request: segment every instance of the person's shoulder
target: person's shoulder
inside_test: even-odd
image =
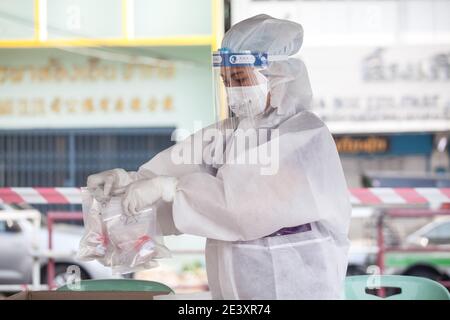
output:
[[[298,113],[289,119],[286,124],[288,126],[296,131],[304,131],[323,128],[327,129],[325,123],[314,113],[308,110],[305,110]]]
[[[313,112],[309,110],[304,110],[299,113],[299,117],[309,122],[312,126],[317,127],[325,126],[325,124],[321,118],[316,114]]]

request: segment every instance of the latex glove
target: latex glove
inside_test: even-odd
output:
[[[134,181],[129,173],[123,169],[119,168],[105,171],[96,174],[90,175],[87,179],[87,185],[88,189],[94,192],[94,197],[100,201],[104,199],[108,199],[112,193],[116,192],[116,193],[125,191],[125,187]]]
[[[121,204],[125,215],[134,215],[142,210],[150,207],[161,198],[167,202],[173,201],[178,183],[178,179],[173,177],[164,176],[160,176],[152,179],[144,179],[133,182],[127,188]]]

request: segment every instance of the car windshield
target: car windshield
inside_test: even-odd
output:
[[[20,227],[18,223],[16,221],[10,220],[0,220],[0,233],[13,233],[18,232],[20,231]]]
[[[446,222],[442,224],[441,224],[430,230],[424,234],[424,237],[428,239],[428,243],[436,245],[440,245],[445,244],[450,245],[450,222]]]

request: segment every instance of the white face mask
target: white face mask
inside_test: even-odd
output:
[[[249,117],[257,115],[261,113],[265,110],[267,101],[268,89],[268,82],[266,78],[258,72],[255,73],[260,84],[253,86],[248,86],[226,87],[227,96],[228,100],[228,104],[230,108],[234,114],[239,117]]]

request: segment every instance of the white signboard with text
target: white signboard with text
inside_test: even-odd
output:
[[[29,128],[141,127],[173,126],[178,127],[192,127],[193,121],[202,121],[206,124],[214,119],[210,88],[211,78],[208,60],[203,64],[185,65],[173,62],[155,63],[146,61],[133,63],[133,54],[126,55],[131,63],[124,63],[56,49],[0,50],[0,129]],[[205,57],[209,59],[209,51],[203,49]]]
[[[303,48],[300,55],[304,60],[309,71],[314,97],[314,111],[320,115],[334,132],[439,131],[450,130],[450,46],[402,46],[385,48],[379,47],[362,47],[316,48]]]
[[[233,24],[257,14],[266,13],[277,18],[286,19],[300,23],[304,30],[303,45],[298,56],[304,59],[309,73],[315,99],[313,110],[324,119],[332,131],[337,133],[368,132],[397,132],[450,131],[450,30],[448,22],[450,18],[450,3],[445,1],[269,1],[231,0],[231,19]]]

